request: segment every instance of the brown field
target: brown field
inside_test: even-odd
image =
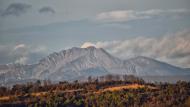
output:
[[[10,96],[2,96],[4,97],[0,97],[0,101],[3,101],[11,99],[10,98]]]
[[[136,84],[130,84],[132,85],[119,86],[111,87],[103,89],[103,91],[118,91],[124,89],[133,89],[144,88],[146,86],[142,85]]]
[[[108,91],[117,91],[125,89],[134,89],[145,88],[146,86],[145,85],[135,84],[128,84],[130,85],[126,85],[118,86],[110,87],[103,89],[100,90],[94,93],[100,93]],[[152,89],[158,89],[156,87],[148,86],[147,87],[147,88]]]
[[[127,84],[129,85],[115,86],[110,87],[102,89],[101,89],[93,93],[98,93],[96,94],[108,91],[118,91],[124,89],[132,89],[145,88],[145,85],[135,84]],[[52,92],[55,93],[70,93],[75,92],[84,91],[84,89],[78,89],[76,90],[65,90],[63,91],[59,90],[61,91],[56,91],[56,90]],[[15,95],[13,96],[4,96],[0,97],[0,101],[7,101],[14,97],[17,97],[21,95]],[[39,92],[35,93],[31,93],[31,96],[37,97],[40,96],[44,96],[48,94],[48,92]],[[147,86],[147,88],[152,89],[158,89],[155,87]],[[23,96],[27,96],[29,94],[26,94]]]

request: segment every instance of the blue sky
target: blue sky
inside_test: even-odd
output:
[[[136,56],[141,55],[154,58],[177,66],[186,67],[190,67],[190,12],[190,0],[0,0],[0,64],[11,63],[34,63],[43,57],[53,52],[57,52],[61,50],[73,47],[79,47],[85,43],[92,44],[105,49],[114,55],[118,57],[127,59]]]

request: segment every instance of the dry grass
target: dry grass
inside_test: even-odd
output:
[[[2,96],[4,97],[0,97],[0,101],[3,101],[11,99],[10,98],[10,96]]]
[[[107,88],[102,91],[116,91],[124,89],[133,89],[144,88],[146,86],[142,85],[136,84],[130,84],[132,85],[119,86]]]
[[[103,92],[110,91],[119,91],[125,89],[134,89],[145,88],[146,87],[152,90],[158,89],[158,88],[150,86],[137,84],[128,84],[130,85],[125,85],[119,86],[109,87],[104,89],[98,90],[100,91],[94,92],[94,93],[98,94]]]
[[[30,95],[35,96],[37,97],[38,96],[43,96],[47,94],[49,92],[36,92],[38,93],[33,93]]]
[[[125,89],[132,89],[145,88],[145,85],[135,84],[131,84],[129,85],[117,86],[105,88],[106,89],[102,89],[94,93],[100,93],[108,91],[117,91]],[[151,88],[151,87],[150,86],[150,88]]]
[[[188,98],[185,102],[185,103],[184,107],[190,107],[190,97],[188,97]]]
[[[135,84],[131,84],[127,85],[119,86],[110,87],[103,89],[101,89],[93,93],[97,94],[108,91],[118,91],[124,89],[132,89],[145,88],[145,85]],[[60,90],[58,91],[59,90],[54,90],[53,93],[68,93],[75,92],[84,91],[84,89],[79,89],[75,90],[66,90],[62,91]],[[44,96],[48,94],[50,92],[39,92],[35,93],[31,93],[31,96],[37,97],[42,96]],[[10,100],[11,97],[13,97],[13,96],[3,96],[1,98],[0,96],[0,101],[5,101]],[[146,86],[150,89],[157,89],[156,87]],[[14,96],[14,97],[20,96],[18,95],[16,96]],[[27,93],[26,95],[28,95]]]

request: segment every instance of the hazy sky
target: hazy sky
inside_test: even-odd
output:
[[[55,52],[75,46],[75,47],[79,47],[86,42],[91,42],[88,44],[94,44],[105,49],[114,55],[118,57],[126,59],[135,56],[141,55],[154,58],[171,64],[183,67],[190,67],[190,0],[0,0],[0,64],[11,63],[11,62],[18,63],[33,63],[51,53]]]

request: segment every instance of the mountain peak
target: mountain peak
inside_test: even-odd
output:
[[[89,42],[85,42],[81,47],[82,48],[95,47],[96,47],[96,45]]]
[[[28,66],[26,65],[19,66],[13,65],[15,66],[8,65],[4,66],[0,66],[0,76],[4,77],[4,78],[0,84],[9,80],[16,80],[14,81],[21,79],[48,79],[54,81],[69,80],[73,80],[87,77],[88,76],[99,76],[107,74],[123,74],[141,76],[157,76],[178,75],[182,75],[187,74],[186,70],[176,67],[170,65],[147,57],[142,56],[138,56],[127,60],[122,60],[109,54],[107,51],[101,48],[97,48],[94,46],[87,46],[89,47],[82,48],[76,47],[58,52],[55,52],[46,57],[39,61],[39,63]]]
[[[88,49],[99,49],[94,46],[89,46],[85,48]]]

